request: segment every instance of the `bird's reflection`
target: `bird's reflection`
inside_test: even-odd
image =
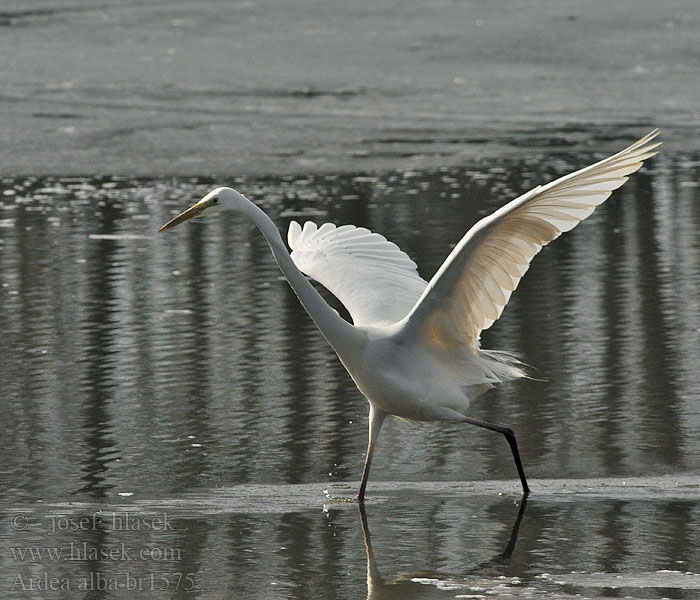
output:
[[[366,571],[367,583],[367,599],[377,600],[404,599],[416,597],[425,597],[425,585],[417,580],[426,578],[426,573],[404,574],[396,576],[390,581],[385,581],[378,568],[372,546],[366,511],[364,503],[359,503],[359,507],[366,554],[367,567]],[[527,496],[523,494],[515,521],[511,531],[509,539],[503,551],[492,558],[474,567],[467,575],[478,575],[482,576],[492,568],[500,566],[508,562],[515,546],[527,503]],[[437,579],[454,581],[459,580],[467,586],[465,579],[465,574],[455,577],[451,576],[437,576],[432,572],[429,579]]]

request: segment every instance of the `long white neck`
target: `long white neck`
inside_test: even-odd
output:
[[[361,342],[362,337],[355,327],[342,318],[334,309],[330,307],[301,271],[295,265],[283,241],[277,228],[267,214],[250,201],[241,211],[261,232],[270,246],[273,255],[280,269],[285,276],[304,308],[326,339],[342,360],[349,357]]]

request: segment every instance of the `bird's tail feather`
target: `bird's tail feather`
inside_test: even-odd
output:
[[[520,378],[530,378],[526,370],[528,366],[517,358],[515,355],[508,352],[492,350],[478,350],[478,359],[482,367],[488,383],[494,384]]]

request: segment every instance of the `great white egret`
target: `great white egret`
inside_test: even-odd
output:
[[[460,241],[428,283],[418,275],[415,262],[380,234],[356,226],[291,222],[288,233],[289,253],[276,226],[262,210],[235,189],[220,186],[162,227],[160,232],[219,208],[237,213],[252,221],[267,240],[275,260],[304,307],[369,403],[369,439],[358,501],[363,501],[375,445],[383,422],[388,415],[411,421],[442,421],[470,423],[503,434],[510,445],[525,496],[529,491],[513,429],[467,417],[469,403],[495,383],[526,376],[522,364],[510,354],[480,349],[479,334],[495,322],[539,249],[582,221],[654,153],[656,129],[617,154],[527,192],[476,223]],[[352,325],[327,304],[304,274],[321,283],[341,301],[352,317]]]

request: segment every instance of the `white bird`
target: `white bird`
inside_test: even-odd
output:
[[[467,417],[470,402],[495,383],[526,376],[522,364],[510,354],[480,349],[479,335],[496,321],[532,260],[542,247],[581,222],[651,156],[655,155],[657,129],[617,154],[524,194],[473,225],[428,283],[419,276],[415,263],[399,248],[382,236],[360,227],[290,223],[288,235],[289,253],[276,226],[260,208],[234,189],[221,186],[160,228],[160,232],[217,208],[238,213],[252,221],[266,239],[279,266],[300,301],[369,403],[369,442],[357,501],[363,502],[374,449],[383,422],[388,415],[411,421],[467,422],[503,434],[510,445],[525,496],[529,490],[512,429]],[[304,275],[321,283],[343,303],[352,318],[352,325],[331,308]]]

